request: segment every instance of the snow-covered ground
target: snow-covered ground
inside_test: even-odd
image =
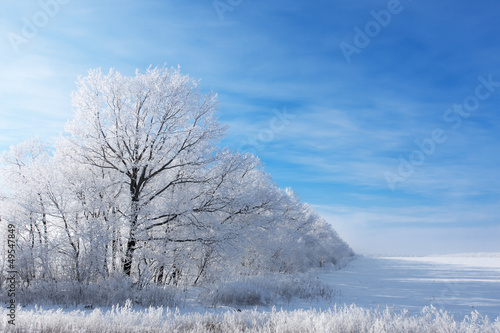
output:
[[[465,315],[470,315],[471,311],[476,310],[492,319],[500,316],[500,254],[465,254],[452,256],[406,257],[360,257],[349,263],[347,267],[332,273],[319,275],[321,279],[339,289],[340,293],[336,300],[337,304],[353,304],[364,307],[393,307],[397,310],[405,308],[411,313],[419,313],[424,306],[432,305],[437,308],[445,310],[458,320],[462,320]]]
[[[279,304],[275,309],[271,306],[248,309],[243,308],[241,312],[230,308],[203,308],[198,305],[178,310],[133,308],[82,310],[59,310],[55,309],[41,310],[30,307],[18,310],[16,316],[17,328],[27,332],[52,331],[123,332],[235,332],[243,331],[258,332],[284,331],[289,332],[398,332],[402,331],[429,332],[439,331],[448,332],[500,332],[500,254],[482,255],[438,256],[426,257],[358,257],[341,270],[313,275],[336,289],[335,298],[327,300],[311,299]],[[7,326],[5,309],[0,309],[0,331]]]

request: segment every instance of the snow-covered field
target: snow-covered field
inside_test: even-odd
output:
[[[381,257],[375,258],[361,257],[351,262],[346,268],[330,274],[323,274],[320,278],[341,290],[341,294],[336,299],[337,304],[354,304],[368,308],[378,307],[383,308],[387,306],[399,310],[406,308],[411,313],[419,313],[424,306],[432,305],[438,309],[442,309],[453,315],[456,319],[461,320],[475,310],[491,318],[500,317],[500,254],[474,254],[455,256],[403,257]]]
[[[225,308],[209,309],[197,307],[175,310],[159,308],[137,309],[130,307],[88,310],[65,310],[32,308],[18,309],[16,316],[16,329],[20,332],[466,332],[500,332],[500,295],[500,254],[476,255],[418,257],[360,257],[352,261],[344,268],[335,272],[318,274],[317,278],[337,289],[334,300],[292,300],[289,304],[278,304],[278,309],[271,307],[238,310]],[[6,312],[4,308],[0,312],[0,328],[8,328]]]

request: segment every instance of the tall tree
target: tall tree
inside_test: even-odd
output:
[[[130,276],[134,253],[137,247],[139,229],[157,227],[167,224],[177,218],[177,213],[162,212],[155,216],[148,209],[158,198],[182,184],[207,182],[206,173],[201,171],[217,161],[218,157],[214,141],[220,138],[225,129],[213,117],[218,105],[213,94],[202,95],[197,88],[197,83],[187,76],[181,75],[179,69],[155,68],[147,70],[145,74],[137,73],[132,77],[126,77],[112,70],[104,76],[100,70],[91,70],[88,76],[80,79],[73,100],[76,113],[73,121],[66,128],[72,135],[69,139],[74,145],[81,162],[99,168],[119,173],[128,188],[128,206],[123,213],[128,219],[128,236],[123,263],[123,272]]]

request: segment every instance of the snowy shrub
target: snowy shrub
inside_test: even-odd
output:
[[[268,305],[271,301],[271,295],[267,290],[249,282],[243,282],[235,281],[237,282],[222,283],[204,290],[199,293],[198,298],[199,302],[205,305],[215,307],[222,305],[227,306],[240,307],[262,305]]]
[[[123,277],[120,277],[93,284],[82,284],[75,282],[55,282],[39,281],[34,283],[28,288],[23,288],[18,291],[17,296],[17,302],[21,304],[57,305],[66,306],[87,305],[94,307],[110,306],[116,304],[125,304],[127,300],[131,300],[136,304],[146,306],[167,306],[174,307],[178,305],[180,297],[181,291],[174,287],[166,286],[161,287],[153,285],[139,289],[130,282],[130,279]]]
[[[321,299],[329,303],[333,303],[336,292],[335,290],[312,275],[306,274],[296,275],[268,274],[270,275],[247,277],[242,280],[231,282],[215,284],[206,287],[198,294],[198,301],[202,304],[213,307],[222,306],[244,307],[262,305],[260,306],[271,305],[288,304],[294,299],[299,299],[311,301]]]
[[[252,282],[259,287],[269,291],[274,297],[273,304],[285,303],[289,304],[291,300],[296,298],[309,301],[321,299],[330,303],[333,303],[336,292],[335,289],[324,283],[312,274],[288,275],[275,274],[265,277],[257,277],[251,278]]]
[[[291,276],[281,282],[277,283],[273,287],[276,293],[285,299],[288,303],[294,298],[307,299],[305,300],[322,299],[332,303],[337,292],[333,288],[316,278],[309,278],[301,276],[295,277]]]

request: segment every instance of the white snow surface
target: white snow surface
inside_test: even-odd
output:
[[[493,319],[500,316],[500,258],[499,254],[465,255],[414,257],[359,257],[351,262],[343,269],[330,273],[320,275],[321,279],[339,289],[340,293],[336,300],[336,304],[353,304],[367,308],[380,307],[380,308],[391,307],[397,310],[408,309],[410,313],[419,313],[423,307],[432,305],[438,309],[442,309],[453,315],[457,320],[461,320],[475,310]]]

